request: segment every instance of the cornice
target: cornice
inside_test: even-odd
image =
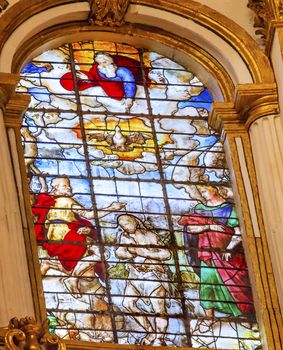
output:
[[[235,131],[239,134],[239,131],[245,131],[245,127],[240,120],[240,115],[235,108],[234,103],[230,102],[216,102],[212,104],[212,109],[209,115],[208,122],[211,127],[216,131],[220,133],[225,132],[231,132]]]
[[[237,87],[235,98],[235,108],[240,114],[240,120],[244,123],[247,129],[256,119],[269,115],[279,114],[279,105],[276,84],[242,84]]]
[[[4,118],[5,126],[8,127],[18,128],[21,126],[22,122],[22,117],[28,106],[30,102],[30,96],[28,95],[22,94],[18,94],[14,91],[10,97],[10,98],[5,108]]]
[[[230,133],[237,132],[246,132],[252,124],[254,122],[258,119],[263,117],[275,115],[279,113],[279,105],[276,84],[239,84],[236,90],[234,101],[233,103],[221,102],[212,103],[214,104],[209,116],[209,125],[219,132],[225,131]]]
[[[18,82],[20,78],[18,74],[0,73],[0,107],[4,112],[4,117],[5,125],[9,127],[13,127],[20,126],[22,120],[21,118],[23,113],[26,109],[30,101],[30,96],[22,94],[16,94],[15,90]]]
[[[11,96],[14,92],[17,84],[19,80],[19,76],[18,74],[0,73],[0,107],[2,110],[6,108],[7,103]]]

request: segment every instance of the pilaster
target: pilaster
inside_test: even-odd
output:
[[[266,349],[282,349],[282,318],[277,294],[282,294],[280,276],[276,271],[283,268],[283,260],[273,259],[278,255],[283,234],[278,236],[277,245],[272,242],[269,222],[270,222],[269,214],[272,210],[269,201],[277,201],[276,197],[271,198],[271,193],[266,204],[270,211],[265,210],[263,205],[270,186],[280,196],[280,190],[273,176],[277,178],[279,174],[274,174],[270,169],[269,163],[277,164],[279,159],[273,155],[268,155],[272,158],[265,157],[264,153],[270,146],[266,146],[263,138],[259,139],[260,149],[254,146],[255,141],[253,129],[257,123],[261,123],[262,119],[270,120],[278,110],[276,87],[272,84],[247,84],[238,86],[233,103],[215,103],[209,118],[210,125],[215,129],[221,132],[227,157],[228,165],[231,170],[231,175],[238,213],[240,218],[247,262],[251,273],[251,281],[254,288],[254,295],[257,317],[263,336],[263,341]],[[260,180],[259,175],[264,171],[268,182]],[[279,203],[278,209],[272,212],[276,216],[278,211],[282,210]],[[272,136],[267,142],[273,144]],[[274,271],[277,284],[277,291],[274,277]]]
[[[0,298],[1,302],[0,325],[7,325],[11,317],[16,315],[21,317],[27,315],[34,315],[34,310],[30,279],[28,269],[24,234],[26,225],[23,213],[20,204],[20,196],[18,191],[17,176],[17,166],[11,152],[12,148],[8,138],[9,131],[7,125],[15,124],[17,119],[18,126],[23,111],[26,107],[28,101],[26,97],[15,96],[14,92],[18,81],[18,75],[0,73],[0,137],[1,141],[0,148],[0,162],[1,166],[0,179],[0,233],[1,237],[0,254],[1,258],[0,263],[0,277],[2,281],[0,284]],[[6,121],[10,122],[6,125]]]

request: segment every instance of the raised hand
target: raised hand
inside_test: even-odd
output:
[[[77,73],[76,71],[76,77],[81,80],[88,80],[89,78],[86,74],[81,72],[82,71],[78,71]]]

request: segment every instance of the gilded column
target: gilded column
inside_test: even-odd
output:
[[[0,142],[0,162],[1,166],[0,177],[0,234],[1,238],[0,249],[0,277],[1,281],[0,286],[0,326],[7,325],[12,316],[19,316],[34,315],[34,310],[29,273],[28,272],[26,250],[24,236],[24,224],[19,203],[15,172],[15,164],[13,165],[11,157],[11,150],[7,135],[7,131],[5,121],[9,115],[20,119],[21,113],[25,108],[28,101],[25,97],[19,98],[13,95],[18,79],[17,75],[0,73]]]
[[[272,263],[270,257],[277,254],[272,251],[280,248],[279,242],[282,238],[278,234],[276,247],[270,238],[270,229],[268,216],[272,211],[267,203],[268,213],[261,203],[266,199],[272,185],[274,173],[270,171],[268,159],[263,153],[268,151],[263,138],[256,138],[259,144],[256,150],[254,146],[254,129],[260,121],[258,117],[266,118],[277,110],[278,106],[276,102],[276,90],[274,85],[266,85],[247,84],[239,86],[234,103],[215,103],[210,118],[210,125],[222,133],[226,152],[228,165],[231,171],[233,186],[238,214],[240,219],[243,239],[254,295],[257,316],[263,340],[264,349],[282,349],[282,318],[280,310],[273,271],[276,273],[283,261],[279,261],[273,258]],[[265,181],[260,181],[259,176],[261,172],[265,172]],[[276,156],[271,162],[279,162]],[[276,274],[276,281],[281,277]],[[278,211],[274,210],[273,217]],[[279,284],[277,290],[280,294]],[[277,266],[272,269],[272,264]],[[268,142],[274,142],[270,138]]]
[[[283,308],[283,257],[280,246],[283,244],[283,233],[282,229],[283,219],[283,179],[282,175],[283,169],[283,141],[282,137],[283,133],[282,119],[280,117],[276,91],[272,94],[267,94],[263,91],[264,96],[254,101],[244,118],[249,130],[250,139],[255,167],[261,205],[273,268],[281,306]],[[245,92],[241,95],[244,99]]]

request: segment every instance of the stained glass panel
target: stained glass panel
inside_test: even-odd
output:
[[[208,125],[207,118],[212,100],[211,94],[192,72],[160,54],[117,43],[85,41],[66,45],[43,53],[24,67],[17,92],[31,94],[31,102],[21,128],[26,168],[29,180],[40,266],[47,313],[50,323],[50,330],[66,339],[127,344],[190,346],[195,348],[242,349],[255,349],[261,344],[255,318],[250,284],[241,241],[241,236],[221,139]]]

